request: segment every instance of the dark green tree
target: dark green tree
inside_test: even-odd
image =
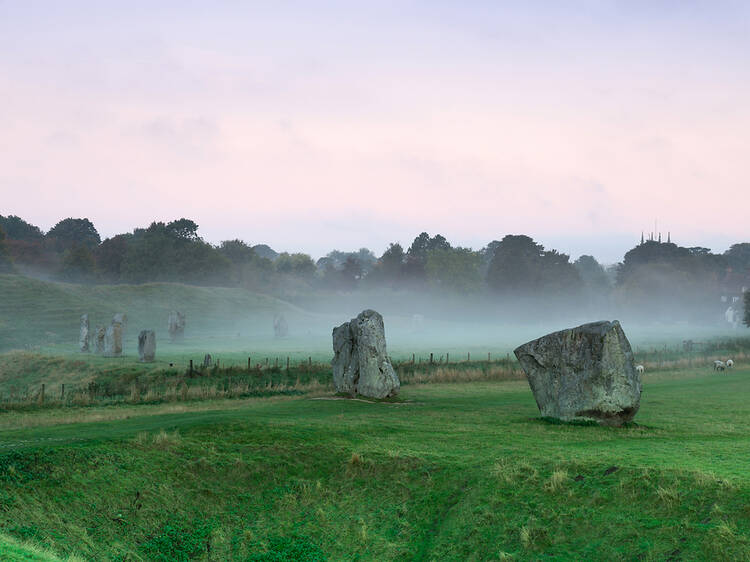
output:
[[[121,234],[105,239],[94,251],[94,257],[96,264],[96,269],[103,280],[110,282],[120,282],[122,275],[122,265],[125,259],[129,245],[133,238],[133,234]]]
[[[251,262],[258,257],[252,247],[241,240],[237,239],[232,240],[226,240],[221,242],[219,248],[219,252],[237,266]]]
[[[552,250],[548,250],[526,235],[506,235],[497,246],[487,272],[487,282],[490,288],[499,293],[509,295],[547,297],[563,293],[568,294],[580,290],[581,280],[574,266],[570,263],[568,255]]]
[[[604,269],[593,256],[587,255],[582,255],[573,263],[581,279],[586,287],[590,292],[599,293],[599,294],[608,292],[611,287],[608,275]]]
[[[80,244],[75,244],[64,252],[61,263],[60,276],[63,280],[74,282],[84,282],[92,280],[95,266],[95,261],[92,252],[87,246]]]
[[[91,250],[97,246],[101,241],[100,237],[96,229],[89,219],[85,218],[81,219],[67,218],[57,223],[47,234],[46,237],[53,245],[56,251],[62,252],[70,248],[75,245],[80,245],[85,246]]]
[[[6,240],[6,236],[5,232],[1,226],[0,228],[0,273],[9,273],[13,272],[13,263],[11,258],[8,252],[5,241]]]
[[[424,280],[426,277],[426,265],[429,251],[439,249],[449,249],[452,247],[442,235],[438,234],[432,237],[426,232],[422,232],[413,241],[406,254],[404,271],[406,278],[415,281]]]
[[[734,244],[723,254],[725,258],[728,266],[740,273],[750,272],[750,243],[740,243]]]
[[[276,270],[280,273],[294,276],[300,279],[308,281],[312,279],[316,271],[316,267],[315,263],[309,255],[302,253],[297,253],[291,254],[284,252],[278,256],[275,262]]]
[[[465,294],[476,293],[482,287],[481,266],[481,254],[470,249],[461,247],[451,248],[439,247],[428,252],[425,269],[428,281],[432,286],[447,291]]]
[[[6,217],[0,216],[0,228],[4,228],[8,240],[37,241],[41,242],[44,238],[43,232],[36,226],[30,224],[19,217],[14,215],[10,215]]]

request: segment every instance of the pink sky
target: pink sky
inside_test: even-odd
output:
[[[476,3],[460,9],[458,3],[319,3],[278,3],[264,8],[215,3],[132,3],[116,9],[91,2],[0,2],[0,214],[16,214],[46,229],[65,216],[90,217],[104,237],[182,215],[196,220],[206,241],[237,237],[283,250],[303,250],[317,257],[330,250],[369,247],[379,254],[392,240],[407,245],[421,230],[442,234],[454,243],[478,248],[508,233],[524,233],[574,256],[589,252],[606,262],[616,261],[658,218],[661,229],[683,245],[706,245],[717,251],[750,238],[744,214],[750,206],[747,165],[750,148],[750,85],[748,10],[740,3],[668,3],[573,2],[564,10],[554,3]]]

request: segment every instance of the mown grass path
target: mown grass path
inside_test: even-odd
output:
[[[750,555],[750,369],[738,369],[726,375],[702,370],[647,375],[638,423],[625,429],[543,423],[527,385],[521,382],[426,385],[403,388],[404,403],[368,403],[359,401],[280,398],[182,406],[183,411],[164,414],[165,405],[80,409],[76,423],[10,429],[0,432],[0,477],[7,485],[0,497],[0,531],[22,539],[33,538],[63,553],[78,553],[91,558],[247,560],[293,553],[297,559],[479,559],[666,559],[741,559]],[[114,416],[126,411],[127,418],[107,420],[108,412]]]

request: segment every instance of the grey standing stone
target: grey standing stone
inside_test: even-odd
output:
[[[332,335],[334,352],[334,357],[332,361],[334,384],[337,392],[376,398],[383,398],[397,394],[400,388],[400,382],[387,354],[383,319],[381,315],[373,310],[365,310],[355,318],[333,329]]]
[[[274,336],[277,338],[285,338],[288,334],[288,325],[286,320],[283,314],[277,314],[274,318],[273,326],[274,330]]]
[[[106,329],[102,326],[97,326],[96,330],[95,339],[95,350],[97,354],[103,354],[105,349]]]
[[[211,355],[209,354],[205,354],[204,357],[203,362],[202,364],[204,368],[208,368],[213,366],[213,359]]]
[[[90,350],[90,329],[89,318],[88,314],[82,314],[80,318],[79,348],[81,353],[88,353]]]
[[[111,357],[120,357],[122,354],[122,324],[114,322],[106,329],[104,341],[104,354]]]
[[[138,337],[138,346],[139,360],[142,362],[152,362],[155,360],[156,346],[156,336],[154,330],[142,330]]]
[[[184,314],[178,311],[171,311],[168,318],[168,330],[171,343],[172,342],[180,341],[184,338],[184,334],[186,322]]]
[[[519,346],[514,352],[526,374],[530,386],[542,416],[560,419],[565,421],[580,420],[593,420],[605,425],[620,425],[633,419],[639,408],[641,393],[641,376],[634,368],[632,349],[618,321],[600,321],[552,333]]]

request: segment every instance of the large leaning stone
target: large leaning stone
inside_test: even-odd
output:
[[[155,360],[156,346],[156,336],[154,330],[142,330],[138,337],[138,346],[139,360],[142,362],[152,362]]]
[[[600,321],[553,333],[519,346],[514,352],[524,370],[542,416],[568,421],[577,420],[593,420],[606,425],[620,425],[633,419],[639,408],[641,393],[641,379],[634,367],[631,347],[618,321]]]
[[[400,388],[400,382],[387,354],[383,320],[381,315],[373,310],[365,310],[355,318],[332,330],[334,357],[332,361],[334,385],[337,392],[376,398],[383,398],[397,394]]]

